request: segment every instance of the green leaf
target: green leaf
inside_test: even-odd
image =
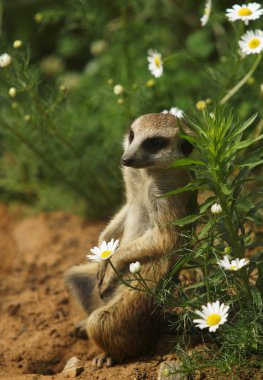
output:
[[[263,164],[263,159],[261,160],[260,160],[252,162],[249,163],[249,162],[241,164],[242,165],[237,165],[240,167],[249,167],[250,169],[262,164]]]
[[[188,135],[182,132],[180,132],[178,133],[178,137],[179,137],[183,139],[188,141],[195,146],[196,146],[196,141],[197,143],[196,137]]]
[[[261,310],[263,305],[262,303],[263,295],[263,294],[260,288],[258,287],[259,288],[255,287],[257,288],[252,287],[251,290],[252,295],[254,303],[257,307],[257,308]]]
[[[243,164],[254,162],[259,160],[263,158],[263,151],[262,146],[245,155],[245,158],[244,156],[243,160],[237,162],[238,165],[245,165]]]
[[[225,195],[229,195],[231,193],[231,189],[229,189],[227,185],[223,183],[220,183],[220,186],[222,191]]]
[[[232,135],[233,137],[236,136],[244,131],[253,123],[256,118],[258,114],[257,113],[253,115],[248,119],[242,123],[241,124],[240,126],[236,128],[236,132]]]
[[[197,179],[187,184],[186,186],[180,187],[177,189],[170,191],[169,192],[162,195],[161,196],[161,197],[165,197],[170,195],[174,195],[183,193],[186,191],[194,191],[207,188],[207,185],[205,185],[205,179]]]
[[[175,168],[180,167],[192,165],[206,165],[206,163],[200,160],[197,160],[189,158],[184,158],[186,159],[180,159],[172,163],[171,167]]]
[[[181,227],[183,226],[194,222],[204,216],[202,215],[189,215],[185,217],[177,220],[173,222],[172,221],[172,225],[177,225]]]
[[[213,224],[209,221],[206,225],[204,225],[201,231],[198,235],[198,238],[201,239],[206,235],[211,228]]]
[[[238,143],[233,145],[231,149],[232,150],[238,150],[246,148],[258,141],[262,139],[263,137],[263,135],[262,135],[258,137],[257,138],[252,140],[248,140],[242,141]]]
[[[200,214],[205,212],[215,201],[216,197],[214,196],[212,196],[207,199],[206,200],[201,206],[200,204]]]
[[[172,274],[172,276],[180,271],[185,265],[188,261],[192,260],[192,259],[194,255],[193,253],[189,253],[183,257],[179,258],[179,259],[172,269],[171,276]]]

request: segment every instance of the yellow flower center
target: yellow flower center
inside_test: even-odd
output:
[[[218,324],[221,320],[221,316],[218,314],[210,314],[207,319],[207,324],[210,326],[214,326]]]
[[[238,15],[241,16],[248,16],[252,14],[252,11],[248,8],[242,8],[238,11]]]
[[[155,64],[158,68],[161,67],[161,61],[159,57],[157,56],[154,57],[154,62]]]
[[[105,250],[107,251],[103,251],[100,255],[101,258],[106,259],[109,257],[112,252],[111,250]]]
[[[249,45],[248,43],[250,49],[254,49],[258,47],[260,44],[260,39],[258,38],[253,38],[249,41]]]
[[[228,269],[233,271],[237,269],[235,265],[233,265],[229,267],[230,268]]]

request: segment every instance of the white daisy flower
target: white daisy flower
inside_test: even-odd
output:
[[[218,203],[216,203],[212,205],[211,210],[212,214],[216,214],[215,215],[222,213],[222,208],[220,204]]]
[[[202,307],[202,311],[196,311],[196,315],[197,314],[202,318],[200,319],[196,319],[192,321],[201,329],[208,328],[210,332],[215,332],[219,326],[223,324],[227,321],[229,306],[226,306],[223,302],[221,305],[219,301],[215,301],[217,302],[209,303],[205,306],[204,304]]]
[[[6,53],[5,53],[1,55],[0,56],[0,67],[2,68],[6,67],[11,64],[12,60],[10,55]]]
[[[205,5],[204,12],[204,13],[200,20],[201,21],[201,25],[204,26],[206,25],[209,19],[211,12],[212,4],[212,0],[207,0]]]
[[[100,246],[101,247],[94,247],[94,248],[89,251],[91,251],[93,255],[87,255],[87,257],[91,260],[97,261],[106,260],[110,258],[115,252],[117,249],[119,244],[119,240],[117,240],[111,239],[111,241],[107,243],[104,240],[102,243]]]
[[[157,78],[158,77],[160,77],[163,73],[163,64],[161,54],[156,51],[150,50],[149,49],[147,59],[149,63],[148,68],[152,75]]]
[[[141,266],[140,262],[136,261],[135,263],[131,263],[129,269],[130,267],[130,271],[132,274],[136,274],[140,272]]]
[[[237,271],[247,265],[250,262],[246,259],[240,259],[238,258],[230,261],[228,256],[224,256],[224,258],[223,259],[218,261],[218,265],[225,269],[225,270],[232,271]]]
[[[242,36],[240,42],[239,40],[239,45],[242,52],[243,53],[247,55],[252,54],[259,54],[263,49],[263,31],[261,30],[257,30],[253,31],[248,31]]]
[[[235,21],[240,20],[244,22],[246,26],[247,25],[249,24],[249,21],[257,19],[263,14],[263,9],[262,9],[260,4],[255,2],[252,3],[240,5],[233,5],[233,7],[226,10],[226,15],[230,21],[234,22]]]
[[[174,116],[178,118],[182,118],[184,117],[184,113],[180,108],[176,107],[172,107],[169,111],[167,110],[163,110],[162,113],[164,114],[168,114],[168,113],[173,115]]]
[[[181,108],[176,107],[172,107],[169,112],[171,114],[178,118],[182,118],[184,117],[184,113],[183,110],[179,109]]]

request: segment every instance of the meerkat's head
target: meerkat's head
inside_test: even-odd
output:
[[[188,156],[192,151],[192,145],[178,136],[179,130],[178,121],[174,115],[158,113],[144,115],[136,119],[132,124],[128,133],[124,139],[124,153],[121,159],[122,165],[137,168],[143,168],[147,167],[152,168],[167,168],[174,160]],[[187,126],[180,120],[181,127],[183,128]]]

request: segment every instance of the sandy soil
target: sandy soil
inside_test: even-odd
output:
[[[0,272],[0,379],[12,379],[16,380],[29,379],[57,379],[65,377],[58,375],[64,367],[69,357],[76,356],[84,362],[84,371],[78,378],[89,379],[108,380],[120,378],[125,379],[156,379],[160,362],[167,357],[143,358],[136,362],[115,366],[111,368],[96,369],[92,366],[91,359],[98,350],[90,341],[78,340],[72,336],[73,326],[84,316],[79,308],[69,296],[64,286],[63,277],[64,271],[72,265],[80,263],[85,260],[85,255],[89,249],[97,243],[98,235],[104,224],[100,222],[90,222],[84,221],[77,217],[63,212],[58,212],[22,218],[23,210],[11,211],[0,203],[0,257],[1,261]]]

